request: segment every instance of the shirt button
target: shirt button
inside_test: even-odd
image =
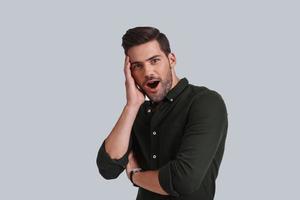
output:
[[[156,155],[154,153],[153,158],[154,159],[156,159]]]
[[[171,98],[170,101],[173,102],[173,98]]]
[[[151,111],[151,109],[148,109],[147,112],[150,113]]]
[[[156,131],[155,132],[154,130],[153,135],[156,135]]]

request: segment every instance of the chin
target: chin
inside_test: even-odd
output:
[[[159,102],[163,100],[165,98],[163,97],[154,97],[154,98],[150,96],[148,96],[151,101],[155,102]]]

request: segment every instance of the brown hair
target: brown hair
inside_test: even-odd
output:
[[[160,32],[157,28],[148,26],[139,26],[141,27],[137,27],[126,30],[128,31],[123,35],[122,40],[122,47],[123,45],[125,55],[127,55],[127,51],[132,47],[141,44],[143,44],[150,41],[155,40],[159,43],[160,48],[164,53],[167,57],[171,51],[169,42],[165,34]]]

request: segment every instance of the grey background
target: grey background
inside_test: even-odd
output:
[[[298,199],[299,161],[299,86],[300,43],[299,36],[299,3],[295,1],[258,0],[244,1],[187,1],[183,2],[167,1],[34,1],[0,1],[0,8],[0,102],[0,156],[1,160],[0,173],[0,199],[109,199],[134,199],[137,191],[130,183],[124,172],[115,180],[106,180],[99,175],[96,166],[96,155],[101,143],[113,127],[126,102],[123,68],[124,57],[120,39],[127,29],[135,26],[146,25],[155,26],[167,35],[171,43],[171,48],[177,57],[176,71],[180,78],[185,77],[193,84],[206,86],[219,92],[226,102],[229,115],[229,127],[225,153],[217,181],[216,200],[227,199]]]

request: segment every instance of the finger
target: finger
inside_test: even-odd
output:
[[[129,68],[130,70],[130,67],[129,56],[125,56],[124,67],[124,72],[128,73],[127,72]]]
[[[129,63],[129,58],[126,54],[124,62],[124,72],[127,79],[128,76],[128,69],[129,65],[128,67]]]
[[[131,82],[134,82],[134,80],[131,73],[131,68],[130,70],[131,65],[129,60],[129,56],[126,56],[125,59],[124,68],[124,72],[127,80]]]

